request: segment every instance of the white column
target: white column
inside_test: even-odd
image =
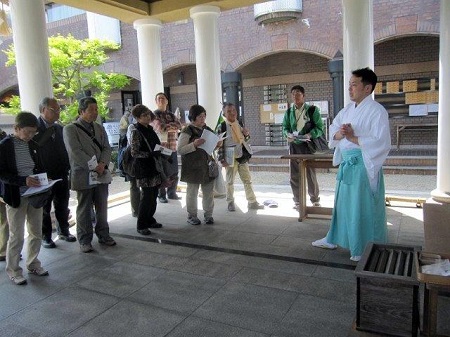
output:
[[[154,19],[141,19],[134,22],[134,27],[137,31],[138,46],[139,62],[141,82],[142,103],[152,110],[156,109],[155,96],[158,92],[164,92],[161,51],[160,32],[162,26],[161,21]]]
[[[222,95],[221,83],[220,60],[219,38],[218,25],[218,18],[220,11],[219,7],[203,5],[190,8],[190,15],[194,22],[196,63],[198,94],[198,103],[204,107],[207,113],[206,123],[210,127],[214,129],[221,109]]]
[[[21,103],[21,109],[39,115],[39,103],[44,97],[53,95],[52,84],[52,80],[50,66],[46,25],[44,0],[10,0],[14,48],[15,48],[17,74]]]
[[[449,62],[450,58],[450,1],[441,1],[440,20],[440,27],[439,82],[439,94],[438,133],[437,168],[437,188],[431,192],[433,199],[443,202],[450,203],[450,154],[448,148],[450,144],[450,132],[447,131],[450,124],[450,97],[448,94],[450,90],[450,66]]]
[[[373,0],[342,0],[343,10],[343,52],[344,74],[344,88],[348,88],[348,83],[351,76],[351,71],[361,68],[369,67],[374,71],[374,48],[373,25]],[[344,90],[344,107],[350,102],[348,90]]]

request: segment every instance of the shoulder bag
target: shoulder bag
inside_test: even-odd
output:
[[[316,138],[310,138],[310,140],[306,142],[306,143],[311,154],[321,154],[325,153],[329,151],[328,143],[323,132],[322,132],[321,136],[320,136]],[[309,120],[305,125],[305,134],[310,132],[315,126],[315,124],[313,120],[313,116],[315,111],[315,106],[310,106],[308,109]]]

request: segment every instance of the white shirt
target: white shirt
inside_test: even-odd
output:
[[[333,161],[333,165],[338,166],[342,160],[342,151],[357,148],[361,148],[364,163],[369,179],[372,190],[376,190],[378,179],[378,174],[390,150],[391,146],[390,130],[388,114],[383,106],[373,100],[370,94],[356,107],[354,102],[350,103],[338,113],[331,125],[329,131],[330,140],[329,144],[330,148],[335,147]],[[354,131],[354,135],[358,138],[359,145],[353,143],[345,139],[335,141],[334,136],[339,130],[342,124],[350,123]]]

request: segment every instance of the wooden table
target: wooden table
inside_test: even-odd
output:
[[[450,285],[435,284],[427,282],[425,283],[424,300],[423,323],[423,332],[426,336],[431,337],[440,336],[445,337],[442,335],[438,335],[437,330],[438,298],[440,294],[448,296],[450,295]]]
[[[315,207],[307,206],[307,187],[306,168],[333,168],[332,162],[333,156],[332,154],[291,154],[280,157],[282,159],[297,160],[299,167],[299,216],[298,221],[301,222],[306,218],[310,218],[331,219],[332,211],[333,208],[327,207]]]

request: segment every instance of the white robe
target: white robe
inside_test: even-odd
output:
[[[339,112],[333,121],[329,129],[330,148],[336,148],[334,154],[333,161],[333,165],[336,166],[340,164],[342,160],[342,152],[349,149],[360,148],[362,152],[364,164],[366,169],[372,191],[376,191],[378,182],[378,174],[391,148],[391,141],[388,114],[383,106],[373,100],[371,94],[356,107],[354,102],[349,104]],[[350,122],[355,134],[358,138],[359,146],[345,139],[339,140],[334,140],[334,136],[339,130],[342,125]]]

